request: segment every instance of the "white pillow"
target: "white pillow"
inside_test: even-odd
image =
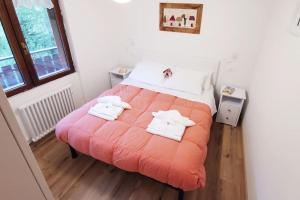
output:
[[[161,64],[153,62],[141,62],[137,64],[135,68],[130,75],[129,78],[134,80],[150,84],[155,85],[162,86],[162,85],[164,82],[164,76],[163,71],[168,68],[166,65]]]
[[[203,79],[202,91],[205,91],[211,89],[213,85],[213,72],[206,72],[205,75],[206,73],[204,80]]]
[[[179,91],[186,92],[198,95],[201,95],[204,90],[210,89],[211,85],[211,78],[212,76],[208,73],[199,71],[199,70],[186,69],[182,68],[174,68],[172,69],[173,73],[173,76],[165,81],[164,85],[163,86],[170,89],[174,89]]]
[[[157,86],[189,93],[200,95],[205,91],[212,87],[212,78],[213,72],[203,72],[199,70],[188,69],[180,67],[173,67],[170,65],[166,65],[154,62],[144,62],[146,61],[137,63],[135,68],[130,75],[129,78],[137,81]],[[173,75],[172,77],[165,79],[164,76],[163,71],[169,68],[171,68]]]

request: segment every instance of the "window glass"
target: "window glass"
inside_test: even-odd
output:
[[[34,64],[34,67],[40,80],[54,75],[65,71],[69,69],[67,62],[56,20],[54,12],[54,9],[36,8],[38,7],[32,8],[19,7],[15,8],[23,34],[25,38],[27,45],[28,50]]]
[[[15,89],[24,85],[24,81],[21,74],[19,70],[19,68],[13,55],[11,48],[9,44],[1,22],[0,23],[0,83],[3,88],[6,91],[4,92],[9,91]]]

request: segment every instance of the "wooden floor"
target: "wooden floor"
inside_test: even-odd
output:
[[[80,155],[78,159],[72,160],[69,154],[69,150],[67,146],[56,140],[53,134],[35,144],[31,145],[33,151],[38,161],[53,194],[56,199],[69,200],[109,200],[113,199],[120,200],[154,200],[158,199],[169,200],[177,199],[177,191],[167,186],[139,174],[126,172],[84,155]],[[246,200],[246,196],[244,172],[244,161],[243,154],[242,133],[240,128],[233,128],[219,124],[214,124],[212,129],[211,138],[208,147],[208,155],[206,163],[207,177],[207,185],[204,189],[185,193],[185,199],[190,200]]]

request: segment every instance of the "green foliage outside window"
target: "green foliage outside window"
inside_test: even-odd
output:
[[[7,42],[7,41],[3,28],[1,23],[0,25],[0,58],[2,57],[6,57],[11,55],[11,51]]]
[[[30,9],[21,7],[16,9],[17,13],[27,44],[30,51],[35,51],[43,49],[52,47],[56,45],[54,39],[52,30],[47,11],[46,9]]]
[[[51,26],[47,10],[42,8],[38,8],[30,9],[23,7],[18,7],[16,11],[27,45],[30,52],[42,50],[48,48],[55,47],[56,45]],[[6,57],[12,56],[12,55],[8,42],[7,44],[7,39],[3,30],[0,26],[0,59]],[[0,61],[0,65],[4,65]],[[5,65],[8,64],[7,61],[6,61]]]

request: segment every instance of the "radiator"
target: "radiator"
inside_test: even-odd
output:
[[[74,101],[72,93],[70,86],[64,88],[46,96],[38,100],[23,106],[19,108],[20,116],[28,136],[31,141],[35,142],[39,140],[43,137],[55,130],[55,125],[63,118],[75,109]]]

